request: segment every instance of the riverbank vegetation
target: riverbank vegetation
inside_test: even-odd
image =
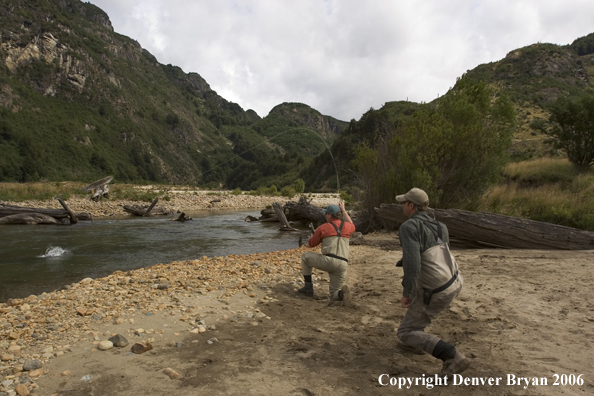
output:
[[[504,171],[505,181],[490,188],[482,197],[478,209],[484,211],[548,222],[587,230],[594,231],[594,170],[578,171],[567,159],[559,158],[541,158],[533,160],[507,164]]]

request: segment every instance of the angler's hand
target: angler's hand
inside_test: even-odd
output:
[[[406,308],[410,307],[410,306],[412,302],[412,298],[403,296],[401,299],[401,303],[402,307]]]

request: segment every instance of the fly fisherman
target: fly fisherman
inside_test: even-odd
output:
[[[330,279],[329,287],[330,301],[343,301],[344,305],[350,305],[350,292],[345,283],[348,266],[349,250],[349,237],[355,231],[355,227],[344,206],[344,202],[340,201],[338,205],[330,205],[324,210],[326,222],[317,228],[308,242],[307,246],[311,248],[321,244],[321,254],[310,252],[303,253],[301,257],[305,286],[297,292],[310,296],[314,295],[312,272],[314,268],[328,272]]]
[[[399,237],[403,252],[402,260],[395,265],[403,267],[404,273],[403,282],[403,294],[401,300],[402,307],[408,309],[401,322],[396,334],[401,342],[399,349],[414,351],[424,351],[443,361],[442,375],[449,376],[460,373],[467,369],[472,362],[461,353],[456,351],[455,346],[423,331],[440,312],[447,308],[461,292],[463,281],[456,261],[449,249],[449,235],[447,227],[442,223],[430,218],[426,213],[429,203],[428,195],[420,188],[413,188],[405,194],[396,196],[396,200],[403,205],[404,214],[408,219],[399,227]]]

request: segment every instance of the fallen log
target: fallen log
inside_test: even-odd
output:
[[[172,215],[174,211],[169,210],[159,207],[155,207],[156,203],[158,202],[158,198],[155,198],[152,203],[148,206],[128,205],[123,205],[123,210],[128,213],[132,214],[136,216],[144,217],[160,215]]]
[[[64,221],[70,217],[70,213],[65,209],[30,208],[13,205],[0,204],[0,218],[14,215],[38,213],[55,218],[58,222],[58,224],[66,224]],[[72,212],[73,216],[79,220],[92,220],[91,214],[84,212],[76,213]]]
[[[57,199],[61,205],[67,212],[69,216],[71,225],[72,224],[76,224],[78,222],[78,218],[76,216],[67,205],[64,200],[60,197],[57,198]]]
[[[431,208],[428,212],[430,216],[445,224],[448,228],[451,244],[474,248],[541,249],[574,250],[587,250],[594,249],[594,232],[586,231],[554,224],[489,213],[481,213],[455,209],[443,210]],[[402,205],[394,204],[383,204],[374,210],[385,222],[398,226],[408,219],[404,215]]]
[[[284,211],[286,214],[286,218],[290,221],[299,221],[303,224],[313,223],[315,228],[326,222],[326,218],[321,208],[311,204],[303,195],[298,202],[288,201],[284,206]]]
[[[280,221],[282,223],[282,227],[279,229],[282,231],[298,231],[298,230],[290,226],[290,225],[285,215],[283,207],[281,207],[280,203],[276,202],[275,201],[272,205],[277,217]]]
[[[64,224],[63,221],[66,221],[66,217],[62,222],[51,216],[40,213],[30,212],[32,213],[26,213],[14,214],[2,217],[0,217],[0,224],[20,224],[29,225],[52,224],[54,225],[59,224]]]

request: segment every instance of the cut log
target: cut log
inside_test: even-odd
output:
[[[282,206],[278,202],[274,202],[272,205],[277,217],[281,222],[283,226],[279,229],[282,231],[298,231],[298,230],[290,226],[290,225],[286,217]]]
[[[59,220],[51,216],[40,213],[30,212],[32,213],[26,213],[16,214],[5,216],[0,218],[0,224],[24,224],[28,225],[49,224],[64,224]]]
[[[489,213],[480,213],[454,209],[447,210],[431,209],[428,212],[430,216],[435,218],[447,226],[452,244],[475,248],[479,247],[520,249],[594,250],[594,232],[542,222]],[[402,205],[394,204],[382,204],[376,211],[383,220],[398,227],[407,219],[404,215]]]

